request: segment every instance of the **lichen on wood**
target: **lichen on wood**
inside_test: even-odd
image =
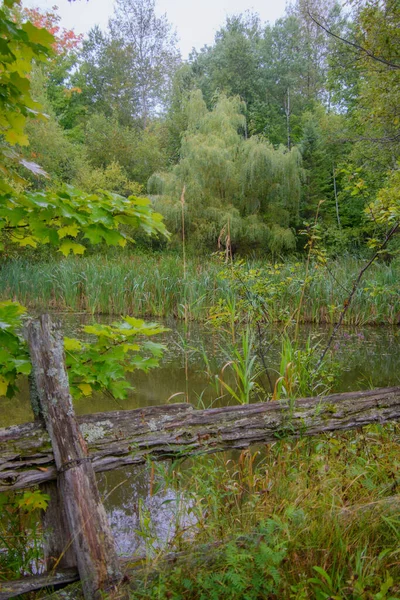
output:
[[[400,418],[400,387],[394,387],[332,395],[324,398],[308,398],[291,401],[261,403],[202,410],[196,410],[189,404],[184,403],[94,414],[78,417],[78,422],[87,443],[94,470],[100,472],[128,465],[145,463],[147,459],[158,460],[208,453],[237,448],[245,448],[254,443],[270,443],[282,438],[293,438],[361,427],[371,423],[385,423]],[[19,489],[54,479],[57,475],[49,439],[42,426],[31,423],[0,430],[0,490]]]

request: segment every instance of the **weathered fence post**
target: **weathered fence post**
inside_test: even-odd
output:
[[[40,490],[49,496],[49,502],[42,518],[42,524],[44,532],[44,553],[45,557],[46,571],[50,573],[54,568],[63,569],[77,568],[77,562],[72,541],[72,537],[70,533],[63,503],[59,492],[56,480],[39,485]]]
[[[42,518],[42,523],[44,534],[44,553],[46,570],[49,574],[54,568],[63,569],[76,568],[77,564],[63,504],[61,500],[58,488],[57,481],[51,481],[38,485],[41,492],[49,496],[49,500],[47,508],[43,513]],[[29,377],[30,399],[35,419],[45,425],[33,371]]]
[[[80,432],[79,426],[73,409],[64,359],[63,341],[59,325],[53,323],[48,315],[43,315],[39,319],[31,320],[25,328],[33,367],[33,375],[41,410],[52,445],[58,476],[57,480],[59,495],[67,520],[82,586],[86,599],[96,598],[101,590],[109,588],[120,579],[120,568],[112,534],[108,522],[105,510],[100,498],[93,468],[88,455],[86,444]]]

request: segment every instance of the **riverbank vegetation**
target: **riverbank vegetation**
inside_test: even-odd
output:
[[[163,479],[177,491],[179,498],[184,498],[196,520],[196,525],[178,528],[174,542],[176,550],[188,549],[187,559],[167,567],[157,561],[157,543],[147,530],[155,557],[148,565],[149,580],[135,584],[131,598],[243,598],[344,599],[394,599],[400,596],[399,580],[400,574],[397,558],[398,538],[398,512],[391,503],[388,494],[393,493],[390,472],[398,450],[398,426],[383,428],[374,425],[361,435],[350,433],[331,438],[322,436],[318,441],[306,439],[293,443],[281,441],[256,451],[245,451],[237,456],[223,455],[212,458],[202,458],[183,468],[177,465],[161,470]],[[197,552],[191,549],[193,535],[196,540]],[[374,458],[366,456],[366,447]]]
[[[203,322],[228,318],[229,306],[234,305],[237,312],[250,314],[256,305],[265,323],[286,322],[298,305],[305,285],[307,289],[300,317],[300,323],[335,324],[354,281],[365,262],[361,259],[348,257],[331,261],[326,265],[314,262],[307,275],[305,262],[296,259],[272,263],[259,260],[236,261],[227,265],[217,256],[206,261],[197,258],[187,259],[185,273],[181,256],[174,254],[129,254],[120,256],[98,256],[32,263],[24,259],[9,261],[1,267],[0,298],[12,298],[34,311],[46,309],[61,311],[108,315],[134,314],[141,317],[189,319]],[[350,325],[398,325],[400,318],[400,299],[398,284],[400,277],[400,262],[395,260],[388,264],[381,262],[373,265],[366,274],[346,314],[344,323]]]
[[[204,598],[232,599],[284,598],[290,599],[395,600],[400,597],[398,552],[399,542],[397,480],[399,445],[398,425],[386,426],[373,425],[361,432],[351,432],[296,441],[278,440],[272,445],[235,454],[229,453],[165,465],[158,463],[148,466],[149,495],[153,498],[167,490],[176,494],[174,521],[166,526],[171,532],[169,547],[174,555],[164,562],[164,541],[159,539],[148,508],[141,502],[138,532],[147,551],[147,558],[131,579],[129,597],[133,599],[171,598],[200,599]],[[34,531],[38,521],[29,522],[41,499],[27,495],[2,506],[2,535],[9,543],[9,564],[2,563],[4,576],[19,570],[26,572],[40,564],[41,531]],[[69,593],[75,598],[81,598],[79,587],[72,587]],[[36,540],[27,545],[27,533]],[[17,524],[21,527],[19,536],[14,535]],[[113,597],[123,597],[124,588]],[[51,597],[65,597],[59,593]]]

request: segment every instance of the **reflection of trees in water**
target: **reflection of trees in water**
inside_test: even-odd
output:
[[[400,385],[400,328],[382,327],[359,328],[344,328],[340,330],[332,349],[341,371],[340,384],[335,391],[352,391],[365,388]],[[169,321],[165,324],[171,329],[160,341],[167,345],[167,350],[159,368],[152,370],[148,373],[136,372],[133,381],[135,389],[126,400],[112,402],[108,396],[100,395],[80,399],[74,403],[77,414],[100,412],[121,409],[132,409],[144,406],[163,404],[173,396],[171,402],[182,402],[185,397],[176,394],[184,393],[186,388],[184,358],[182,339],[185,335],[182,322]],[[222,349],[224,341],[219,334],[199,323],[190,323],[186,345],[193,349],[204,349],[212,366],[213,372],[218,373],[226,362],[226,358]],[[204,406],[212,406],[216,396],[216,391],[206,375],[204,362],[201,357],[201,353],[190,350],[188,355],[189,401],[196,405],[200,397]],[[26,422],[32,420],[27,382],[21,380],[18,401],[3,399],[3,410],[0,416],[0,427]],[[281,337],[282,326],[268,326],[263,329],[264,344],[268,351],[266,357],[267,364],[272,369],[278,369],[280,363]],[[313,344],[321,343],[319,349],[323,348],[329,336],[330,327],[303,325],[300,331],[300,340],[306,341],[309,335],[313,337]],[[76,335],[78,323],[91,323],[90,315],[62,315],[66,335]],[[227,394],[214,406],[219,406],[233,401]],[[115,318],[108,317],[97,320],[107,322],[114,321]],[[275,339],[274,344],[269,348],[271,340]],[[229,376],[228,370],[224,373]]]
[[[123,556],[129,556],[135,553],[144,554],[149,547],[157,548],[165,547],[178,531],[185,531],[188,536],[190,527],[195,525],[196,521],[194,517],[190,512],[190,501],[177,494],[173,489],[163,488],[154,495],[150,495],[150,474],[148,469],[141,467],[115,470],[98,475],[99,488],[104,501],[111,526],[116,542],[118,553]]]
[[[341,386],[337,391],[350,391],[367,388],[400,385],[400,329],[386,327],[382,328],[369,327],[361,329],[347,329],[341,331],[336,341],[335,355],[342,369]]]

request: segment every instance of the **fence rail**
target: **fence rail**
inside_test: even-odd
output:
[[[79,427],[86,442],[94,471],[99,472],[124,466],[142,464],[148,459],[157,461],[166,459],[247,447],[255,443],[270,443],[281,437],[297,437],[357,428],[373,423],[382,423],[400,419],[400,386],[332,395],[321,398],[299,399],[293,402],[283,401],[201,410],[196,410],[189,404],[175,404],[131,410],[100,413],[78,417]],[[50,439],[43,424],[36,422],[0,429],[0,491],[20,489],[56,479],[57,475]]]

